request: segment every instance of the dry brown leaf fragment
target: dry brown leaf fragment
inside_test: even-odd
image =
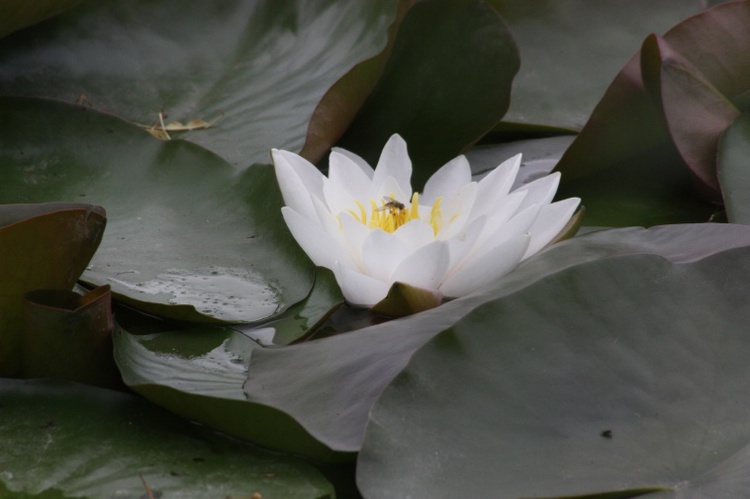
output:
[[[163,112],[159,112],[157,121],[151,125],[137,124],[159,140],[171,140],[170,132],[182,132],[207,129],[213,126],[224,118],[224,113],[212,120],[192,119],[186,123],[179,121],[175,121],[165,124],[164,119],[166,116]]]

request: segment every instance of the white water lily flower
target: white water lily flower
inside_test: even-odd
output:
[[[398,135],[393,135],[387,143],[374,171],[363,159],[348,151],[335,149],[330,154],[328,178],[305,159],[291,152],[273,149],[272,153],[276,174],[286,206],[282,208],[283,217],[295,239],[315,264],[332,270],[346,300],[354,305],[370,307],[385,298],[392,284],[398,282],[438,292],[448,297],[462,296],[488,284],[511,271],[523,260],[538,252],[561,232],[581,202],[574,198],[551,203],[559,182],[559,173],[554,173],[511,191],[521,160],[520,154],[504,162],[478,182],[472,181],[469,163],[464,156],[457,157],[438,170],[427,182],[422,193],[412,192],[410,181],[412,168],[405,141]]]

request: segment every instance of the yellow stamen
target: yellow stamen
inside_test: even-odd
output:
[[[363,203],[356,201],[359,213],[354,210],[347,210],[356,220],[372,229],[378,228],[387,232],[392,233],[402,226],[412,220],[421,219],[419,211],[419,193],[414,192],[408,206],[393,197],[393,193],[378,202],[370,199],[369,221],[367,212]],[[429,223],[436,235],[442,227],[443,223],[441,206],[443,198],[438,198],[430,210]]]

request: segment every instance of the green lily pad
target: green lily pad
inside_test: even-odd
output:
[[[268,162],[271,147],[298,150],[303,146],[308,121],[316,105],[330,86],[355,64],[378,53],[386,44],[386,29],[395,14],[396,0],[370,0],[356,3],[327,0],[321,3],[236,0],[203,3],[186,8],[180,0],[107,1],[90,2],[53,20],[4,39],[0,52],[0,94],[45,97],[80,103],[147,126],[158,122],[158,112],[166,112],[168,121],[210,120],[223,117],[214,127],[187,132],[182,136],[211,150],[238,167]]]
[[[648,34],[664,32],[686,17],[704,8],[705,1],[666,0],[655,2],[648,0],[630,0],[626,3],[615,0],[557,0],[553,3],[510,0],[490,0],[508,24],[519,47],[522,63],[521,68],[513,84],[511,104],[503,122],[524,131],[519,125],[540,125],[570,130],[580,130],[611,81]]]
[[[21,369],[23,334],[23,297],[27,292],[37,289],[50,289],[71,290],[99,245],[107,222],[105,211],[99,206],[80,203],[43,203],[39,204],[14,204],[0,205],[0,280],[2,287],[0,294],[0,376],[19,376]]]
[[[513,294],[545,278],[586,263],[631,254],[657,255],[675,262],[685,262],[726,249],[750,245],[750,228],[713,224],[658,227],[646,230],[633,228],[601,231],[567,240],[530,259],[502,279],[491,289],[445,303],[439,307],[418,314],[331,337],[281,348],[263,348],[253,352],[244,389],[248,401],[276,408],[293,417],[313,436],[329,448],[344,452],[356,452],[360,448],[369,411],[384,389],[406,365],[413,354],[435,335],[451,326],[476,307],[488,301]],[[290,377],[289,372],[302,374]]]
[[[503,279],[492,289],[452,301],[422,313],[330,337],[283,347],[263,347],[238,332],[227,329],[209,329],[171,332],[138,336],[120,330],[115,335],[116,358],[126,383],[154,402],[182,415],[205,423],[230,434],[257,442],[265,446],[309,456],[317,460],[334,461],[349,458],[360,449],[369,412],[383,390],[401,371],[415,352],[440,332],[449,328],[476,307],[499,297],[510,296],[545,278],[584,264],[630,254],[658,255],[673,262],[686,262],[727,249],[750,245],[750,227],[714,224],[702,224],[644,229],[631,228],[596,232],[568,240],[529,260]]]
[[[494,9],[485,3],[476,1],[458,2],[447,0],[418,3],[407,12],[401,24],[390,55],[377,86],[369,96],[337,145],[360,155],[372,165],[376,164],[384,144],[393,133],[399,133],[406,140],[414,167],[413,182],[419,190],[433,171],[469,147],[496,124],[508,108],[511,83],[520,63],[516,47],[508,28]]]
[[[268,448],[305,456],[320,462],[351,460],[352,456],[336,453],[310,436],[308,432],[288,415],[274,408],[248,402],[242,390],[252,356],[260,347],[257,342],[237,331],[227,328],[207,328],[170,331],[147,335],[134,335],[117,326],[114,333],[115,357],[125,383],[141,395],[176,414],[202,423],[232,436],[253,442]]]
[[[653,491],[648,497],[750,497],[750,427],[750,403],[745,395],[749,373],[750,337],[746,334],[750,311],[746,285],[750,277],[750,246],[670,262],[657,255],[632,254],[585,263],[550,275],[509,296],[485,303],[423,347],[373,406],[358,463],[358,484],[365,497],[434,497],[438,496],[555,498],[568,497],[634,497]],[[726,226],[726,236],[736,231],[746,237],[744,226]],[[699,226],[692,231],[696,238],[704,237]]]
[[[96,285],[110,284],[116,296],[151,313],[183,320],[250,322],[275,315],[308,295],[315,269],[283,227],[280,209],[282,202],[272,168],[258,165],[240,172],[209,151],[185,141],[161,142],[130,123],[86,108],[47,100],[0,98],[1,132],[5,140],[0,148],[0,203],[85,200],[106,206],[110,222],[100,248],[82,279]]]
[[[23,0],[3,0],[0,4],[0,38],[5,36],[13,32],[42,21],[58,14],[79,4],[83,0],[54,0],[27,2]]]
[[[599,173],[604,177],[617,178],[616,182],[599,189],[606,195],[610,190],[637,193],[645,187],[643,199],[658,196],[663,189],[670,189],[670,178],[675,177],[675,185],[693,182],[693,197],[718,202],[715,152],[719,135],[736,115],[736,108],[745,107],[750,83],[750,7],[745,1],[730,1],[709,9],[678,24],[661,38],[653,36],[647,38],[640,52],[631,58],[609,87],[584,128],[558,164],[565,183]],[[688,176],[682,180],[677,178],[679,168],[685,169]],[[563,185],[568,196],[577,186]],[[654,194],[647,193],[649,186],[656,186]],[[626,199],[620,205],[627,212]],[[648,223],[645,213],[640,223]]]
[[[211,497],[248,497],[256,492],[265,498],[333,498],[333,488],[323,476],[309,464],[295,458],[268,453],[212,434],[151,405],[140,398],[118,392],[58,381],[22,381],[0,380],[1,414],[0,437],[4,449],[0,457],[0,494],[6,498],[65,497],[92,499],[119,497],[147,497],[146,484],[154,497],[206,498]]]
[[[733,122],[731,126],[726,130],[720,141],[718,163],[718,177],[721,187],[726,210],[729,221],[736,223],[750,224],[750,162],[750,114],[743,114]]]

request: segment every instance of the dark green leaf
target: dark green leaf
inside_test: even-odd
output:
[[[201,430],[190,424],[131,395],[64,382],[0,380],[1,415],[0,436],[3,450],[0,456],[0,494],[5,498],[55,498],[70,497],[92,499],[117,497],[146,498],[145,482],[155,497],[201,498],[248,497],[256,492],[265,498],[333,498],[333,488],[318,471],[299,459],[267,453]]]
[[[482,303],[515,293],[544,278],[558,274],[568,268],[621,255],[636,254],[658,255],[671,261],[685,262],[729,248],[750,245],[750,228],[713,224],[666,226],[647,230],[632,228],[597,232],[567,240],[532,258],[487,290],[443,304],[439,307],[415,315],[332,337],[282,348],[265,348],[254,351],[244,389],[249,401],[275,408],[288,414],[296,420],[313,436],[332,449],[353,452],[359,451],[368,413],[383,390],[404,367],[414,352],[441,331],[448,328],[462,317]]]
[[[736,223],[750,224],[750,114],[743,114],[726,130],[720,142],[718,162],[718,175],[727,214],[729,221]]]
[[[318,267],[314,286],[309,296],[301,302],[291,307],[275,320],[256,325],[236,326],[235,328],[263,345],[270,346],[281,346],[290,344],[303,339],[314,333],[316,328],[320,326],[324,321],[344,303],[344,299],[333,274],[330,270]]]
[[[511,106],[503,120],[508,126],[539,125],[578,130],[582,127],[613,78],[649,33],[662,33],[686,17],[704,8],[705,2],[698,0],[663,0],[656,2],[649,0],[557,0],[550,2],[507,0],[491,0],[508,24],[519,47],[522,63],[521,68],[513,84]]]
[[[56,15],[79,4],[82,0],[56,0],[36,1],[30,2],[23,0],[4,0],[0,5],[0,39],[8,34],[39,22]]]
[[[239,332],[226,328],[191,329],[136,336],[117,326],[114,334],[115,356],[125,383],[137,392],[161,406],[192,420],[198,421],[230,435],[271,448],[306,456],[321,461],[336,461],[352,457],[335,453],[312,438],[304,428],[282,411],[247,401],[241,387],[247,376],[247,366],[260,347],[256,342]],[[298,371],[300,378],[306,374]]]
[[[215,152],[235,166],[269,162],[269,149],[275,147],[298,151],[303,145],[308,121],[315,106],[329,87],[355,64],[381,51],[386,42],[386,29],[395,14],[396,0],[347,2],[328,0],[312,3],[306,1],[240,0],[198,3],[186,8],[181,0],[135,1],[99,0],[38,26],[5,39],[0,50],[0,94],[57,98],[71,103],[78,102],[147,126],[157,122],[159,111],[167,113],[167,121],[224,118],[214,127],[187,133],[183,136]]]
[[[749,370],[750,340],[746,326],[750,318],[750,300],[745,289],[750,278],[750,248],[744,247],[721,252],[711,251],[672,263],[657,255],[634,254],[593,261],[563,270],[477,309],[421,349],[373,407],[358,465],[358,482],[365,497],[433,497],[440,496],[553,498],[557,497],[633,497],[650,489],[667,490],[649,497],[750,497],[750,428],[750,403],[745,395]],[[699,225],[686,232],[707,247],[712,243]],[[747,237],[747,228],[729,225],[722,229],[731,239],[733,231]]]
[[[628,223],[635,219],[644,224],[661,216],[660,201],[667,199],[663,190],[684,190],[685,183],[698,181],[694,198],[705,197],[717,201],[715,152],[719,135],[736,114],[735,105],[739,105],[750,88],[750,31],[746,29],[750,20],[750,5],[745,1],[730,1],[685,20],[661,37],[648,37],[641,51],[632,58],[614,80],[576,140],[566,152],[558,166],[566,183],[605,171],[594,183],[613,177],[617,181],[600,189],[603,194],[624,198],[619,204],[620,210],[627,212],[629,193],[657,209],[627,217]],[[679,211],[693,211],[685,202],[671,203]],[[567,196],[581,187],[573,184],[564,187]],[[689,176],[676,173],[687,163]]]
[[[107,206],[110,222],[100,249],[83,278],[97,285],[110,284],[115,295],[152,313],[184,320],[202,321],[221,320],[249,322],[271,316],[306,297],[312,283],[313,267],[284,228],[280,211],[281,197],[271,167],[255,166],[239,173],[219,157],[200,147],[184,141],[161,142],[133,125],[89,109],[44,100],[0,98],[1,132],[4,140],[0,148],[0,202],[30,202],[84,199]]]
[[[415,168],[413,178],[418,190],[435,169],[454,157],[474,143],[500,120],[509,104],[511,82],[519,66],[517,49],[509,31],[494,9],[478,1],[435,0],[417,4],[408,11],[401,25],[391,54],[378,85],[365,103],[337,145],[359,154],[374,166],[384,145],[393,132],[401,134],[407,142]]]

